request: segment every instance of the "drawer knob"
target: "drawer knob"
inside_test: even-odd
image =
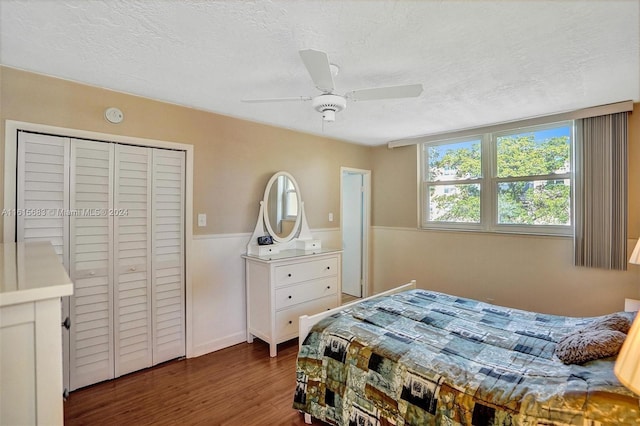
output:
[[[331,286],[327,286],[327,289],[331,289]]]
[[[292,323],[291,319],[288,323],[291,324],[292,324]]]
[[[326,269],[329,270],[330,270],[330,266],[327,266]]]
[[[288,277],[291,277],[293,275],[290,273],[289,272]]]
[[[290,295],[289,294],[288,299],[292,299],[292,296]]]

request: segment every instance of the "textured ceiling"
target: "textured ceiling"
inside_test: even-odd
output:
[[[640,0],[481,1],[292,0],[264,1],[150,0],[141,1],[45,0],[0,0],[0,62],[4,65],[264,123],[364,144],[377,145],[398,139],[472,127],[627,100],[640,101]],[[326,51],[330,60],[341,68],[334,80],[338,93],[370,87],[423,83],[424,91],[419,98],[350,102],[333,123],[325,123],[309,102],[246,104],[242,98],[312,96],[318,94],[297,51],[308,48]]]

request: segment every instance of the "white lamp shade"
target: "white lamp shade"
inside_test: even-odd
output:
[[[635,246],[630,258],[629,259],[629,263],[634,264],[640,264],[640,239],[639,239]]]
[[[640,315],[637,315],[630,329],[626,339],[619,353],[614,369],[614,373],[623,385],[637,394],[640,394]]]

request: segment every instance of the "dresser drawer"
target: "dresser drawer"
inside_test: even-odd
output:
[[[327,296],[336,294],[337,290],[337,277],[330,277],[323,279],[308,281],[301,284],[277,288],[275,294],[275,306],[277,310],[297,304],[302,303]]]
[[[336,275],[338,271],[338,259],[334,257],[281,266],[275,267],[275,283],[276,287],[314,279],[327,277]]]
[[[337,297],[335,295],[297,305],[287,309],[276,312],[275,321],[275,329],[276,339],[279,343],[281,338],[292,338],[298,336],[299,317],[303,315],[312,315],[333,308],[337,306]]]

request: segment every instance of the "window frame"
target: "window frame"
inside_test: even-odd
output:
[[[435,146],[448,145],[473,141],[480,140],[481,154],[481,159],[484,155],[484,144],[482,135],[473,135],[460,138],[445,139],[433,142],[420,144],[420,159],[421,169],[420,174],[421,184],[420,211],[422,228],[427,229],[475,230],[480,232],[483,228],[483,210],[482,206],[483,202],[482,195],[483,191],[485,170],[481,162],[481,176],[471,179],[449,180],[431,181],[427,180],[429,169],[429,161],[428,148]],[[480,187],[480,220],[478,223],[472,222],[461,222],[429,221],[430,202],[429,191],[431,187],[450,185],[460,185],[463,184],[478,184]]]
[[[531,126],[520,126],[509,129],[429,142],[418,143],[419,165],[419,222],[421,229],[489,232],[519,234],[563,236],[572,236],[574,228],[574,166],[575,120],[564,120]],[[569,157],[571,169],[568,173],[511,177],[497,177],[497,141],[499,137],[553,129],[560,127],[570,127],[570,148]],[[546,225],[502,224],[498,222],[498,184],[506,182],[541,180],[556,180],[559,179],[570,179],[570,225]],[[474,141],[480,139],[481,147],[481,176],[475,179],[436,181],[429,181],[429,147]],[[429,220],[430,199],[429,194],[430,187],[457,184],[480,184],[480,223],[473,223],[434,221]]]

